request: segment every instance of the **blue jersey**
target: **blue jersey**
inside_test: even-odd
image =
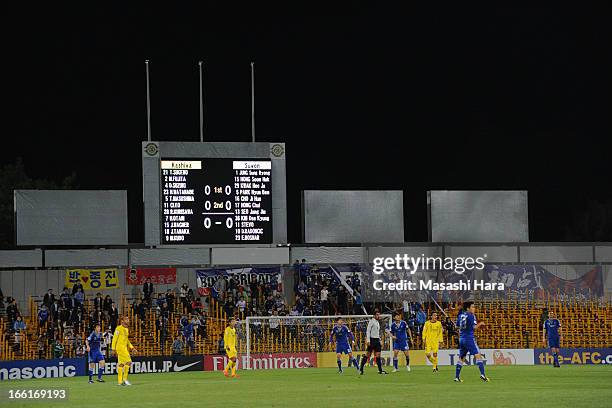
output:
[[[97,352],[101,350],[102,334],[102,333],[97,334],[94,330],[89,336],[87,339],[90,349],[90,353]]]
[[[463,311],[459,313],[457,320],[457,326],[460,330],[459,345],[459,357],[462,359],[466,357],[468,353],[474,355],[481,353],[474,337],[474,331],[477,324],[476,318],[473,313]]]
[[[183,335],[190,338],[193,334],[194,330],[194,324],[190,322],[183,327]]]
[[[549,339],[552,338],[556,339],[559,338],[559,330],[561,326],[560,321],[557,319],[550,319],[550,318],[545,321],[544,325],[544,329],[546,330],[547,335]]]
[[[460,338],[465,339],[474,339],[474,330],[477,323],[475,315],[473,313],[465,312],[459,315],[458,320],[458,326],[460,330]]]
[[[352,333],[349,328],[345,325],[339,326],[337,325],[333,327],[330,338],[330,342],[332,342],[335,336],[337,346],[349,346],[349,340],[352,341],[355,339]]]
[[[399,323],[394,321],[391,325],[390,331],[392,335],[396,337],[395,341],[398,342],[402,342],[407,340],[407,329],[408,327],[406,322],[402,320]]]
[[[460,310],[457,317],[456,323],[456,327],[459,328],[461,327],[461,323],[462,315],[466,314],[466,312],[462,310]]]

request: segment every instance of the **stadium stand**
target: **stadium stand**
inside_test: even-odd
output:
[[[276,288],[264,286],[248,288],[229,284],[222,293],[217,291],[197,299],[188,288],[181,288],[178,298],[172,290],[152,294],[151,298],[124,294],[116,300],[117,308],[110,297],[96,297],[79,301],[78,290],[73,294],[64,292],[57,297],[51,293],[42,296],[30,296],[26,310],[20,311],[14,299],[7,297],[0,300],[0,359],[5,360],[79,356],[84,354],[84,339],[98,321],[107,337],[112,333],[119,313],[130,317],[130,333],[141,354],[148,355],[169,354],[173,352],[173,344],[178,337],[184,347],[179,350],[187,354],[217,354],[228,317],[234,315],[242,320],[247,316],[258,316],[364,314],[358,299],[359,279],[357,275],[349,276],[344,283],[319,273],[316,265],[306,266],[299,265],[294,269],[298,276],[295,287],[295,303],[288,309]],[[479,345],[483,348],[532,348],[540,345],[542,323],[548,310],[555,310],[563,325],[564,347],[608,347],[612,342],[612,299],[585,299],[575,296],[549,294],[541,299],[526,295],[513,298],[477,298],[479,320],[488,322],[479,335]],[[328,341],[333,319],[322,320],[319,324],[294,322],[290,324],[281,319],[271,319],[267,325],[254,324],[251,334],[251,352],[330,351]],[[412,330],[412,349],[423,349],[420,333],[420,316],[440,311],[434,302],[414,302],[399,304],[366,304],[367,311],[377,307],[384,311],[401,311]],[[460,307],[460,302],[445,302],[439,301],[445,312],[446,347],[457,348],[457,337],[453,325]],[[358,349],[364,346],[365,319],[356,318],[347,320],[355,335]],[[355,298],[346,293],[345,283],[358,294]],[[19,315],[23,322],[16,324]]]

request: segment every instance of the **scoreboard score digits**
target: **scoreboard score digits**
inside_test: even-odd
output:
[[[272,235],[271,160],[261,159],[237,159],[217,158],[191,159],[161,159],[161,244],[197,244],[272,243]]]

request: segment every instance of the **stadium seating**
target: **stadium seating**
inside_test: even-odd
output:
[[[476,299],[478,320],[488,323],[478,332],[478,343],[481,348],[530,348],[543,347],[541,324],[543,309],[555,310],[563,326],[563,347],[609,347],[612,342],[612,300],[570,298],[561,300],[556,295],[537,299],[518,296],[514,299]],[[281,320],[278,328],[271,329],[269,325],[255,326],[251,333],[251,352],[330,351],[328,341],[333,319],[327,319],[319,324],[287,324]],[[121,312],[130,317],[130,334],[132,341],[142,355],[170,354],[172,341],[179,331],[182,312],[180,304],[175,305],[175,312],[170,314],[168,321],[168,335],[162,348],[159,336],[155,328],[156,312],[154,308],[148,308],[143,321],[136,315],[132,307],[133,298],[123,295],[119,302]],[[39,352],[37,342],[39,331],[37,316],[40,299],[32,296],[28,303],[28,311],[22,316],[27,326],[25,333],[21,333],[19,348],[6,316],[0,316],[0,359],[5,360],[38,358]],[[185,354],[218,354],[220,340],[227,322],[227,317],[221,303],[211,298],[208,313],[205,319],[206,335],[195,334],[193,350],[185,348]],[[357,349],[364,347],[365,320],[356,318],[347,320],[356,337]],[[446,314],[454,321],[459,310],[456,304],[444,304]],[[457,348],[457,337],[446,335],[445,347]],[[89,329],[84,327],[73,335],[83,343]],[[74,347],[66,344],[64,357],[73,357],[77,353]],[[438,310],[435,304],[426,302],[423,306],[429,317],[431,312]],[[413,336],[412,349],[424,348],[420,338]],[[41,355],[45,358],[51,358],[52,351],[49,345]],[[85,304],[86,316],[92,309],[92,303],[88,300]],[[245,351],[245,341],[239,341],[241,352]],[[241,339],[244,340],[244,333],[240,333]],[[104,321],[102,330],[106,329]]]

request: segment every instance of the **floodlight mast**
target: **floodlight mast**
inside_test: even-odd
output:
[[[151,126],[150,103],[150,87],[149,64],[149,60],[145,60],[146,78],[146,100],[147,122],[147,139],[150,143],[151,139]]]
[[[251,131],[252,141],[254,144],[255,140],[255,81],[254,66],[254,62],[251,62],[251,126]]]
[[[204,142],[204,104],[203,81],[203,66],[204,62],[200,60],[198,64],[199,66],[199,82],[200,86],[199,90],[200,102],[200,142]]]

